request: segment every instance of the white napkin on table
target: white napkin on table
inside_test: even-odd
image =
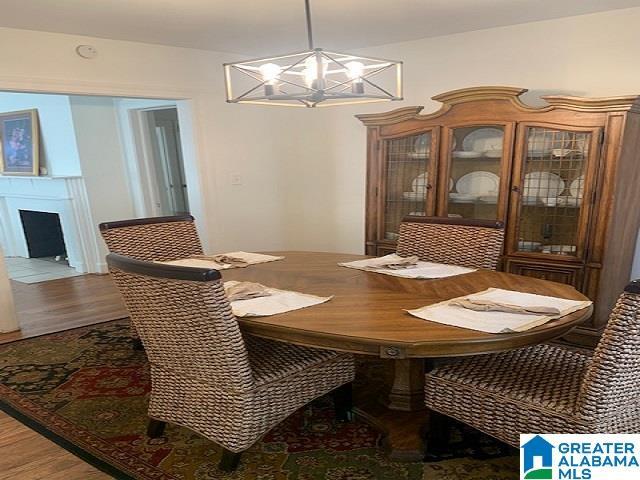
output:
[[[386,256],[354,261],[352,262],[339,263],[340,266],[378,273],[405,278],[422,279],[428,279],[441,278],[469,273],[475,271],[474,269],[453,265],[419,261],[404,268],[385,268],[385,265],[401,262],[405,259],[394,253]]]
[[[281,290],[269,287],[265,287],[268,295],[242,300],[230,301],[234,316],[243,317],[268,316],[283,313],[316,305],[327,302],[334,297],[322,297],[293,291]],[[224,283],[225,291],[231,291],[237,288],[241,284],[246,282],[228,281]]]
[[[593,302],[566,299],[494,288],[490,288],[484,291],[407,311],[412,315],[422,319],[454,326],[492,333],[501,333],[522,332],[590,306]],[[482,303],[487,302],[518,307],[525,309],[529,308],[533,309],[543,306],[558,312],[557,314],[513,313],[501,311],[479,311],[454,304],[465,299]]]
[[[191,267],[204,268],[212,268],[218,270],[222,270],[250,265],[276,261],[286,258],[282,256],[275,256],[248,252],[238,251],[221,254],[213,255],[199,255],[188,258],[173,260],[171,261],[157,262],[170,265]],[[235,262],[223,263],[224,257],[228,257],[238,260]]]
[[[377,270],[382,269],[399,270],[416,268],[418,264],[419,260],[418,256],[403,257],[393,256],[388,255],[384,262],[376,263],[372,264],[370,263],[368,268]]]
[[[230,302],[245,300],[262,297],[269,296],[271,295],[269,288],[261,284],[253,282],[227,282],[224,286],[226,296]]]

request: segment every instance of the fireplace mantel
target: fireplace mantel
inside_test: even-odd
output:
[[[83,178],[78,175],[60,175],[62,176],[46,175],[37,176],[29,175],[6,175],[0,174],[0,179],[17,179],[40,180],[55,180],[64,179],[79,178]]]
[[[12,256],[28,257],[28,250],[19,212],[21,210],[32,210],[59,214],[70,266],[82,273],[106,273],[106,266],[99,250],[98,232],[93,222],[84,179],[79,176],[0,176],[0,240],[5,249],[5,255]]]

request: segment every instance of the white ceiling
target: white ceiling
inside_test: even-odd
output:
[[[282,53],[306,48],[303,0],[11,0],[0,0],[0,26],[65,33],[256,55]],[[631,7],[640,6],[639,0],[312,0],[312,8],[316,46],[339,50],[351,49],[480,29]]]

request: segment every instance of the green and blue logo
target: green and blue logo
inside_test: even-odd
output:
[[[640,434],[550,434],[520,434],[520,480],[640,480]]]
[[[540,435],[536,435],[521,445],[521,478],[528,480],[532,479],[545,480],[553,480],[553,455],[554,445]]]

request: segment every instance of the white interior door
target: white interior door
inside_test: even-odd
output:
[[[156,110],[150,112],[149,126],[154,150],[153,167],[158,188],[156,190],[158,196],[156,204],[159,208],[162,215],[176,215],[189,213],[188,198],[181,147],[179,126],[176,108]]]

